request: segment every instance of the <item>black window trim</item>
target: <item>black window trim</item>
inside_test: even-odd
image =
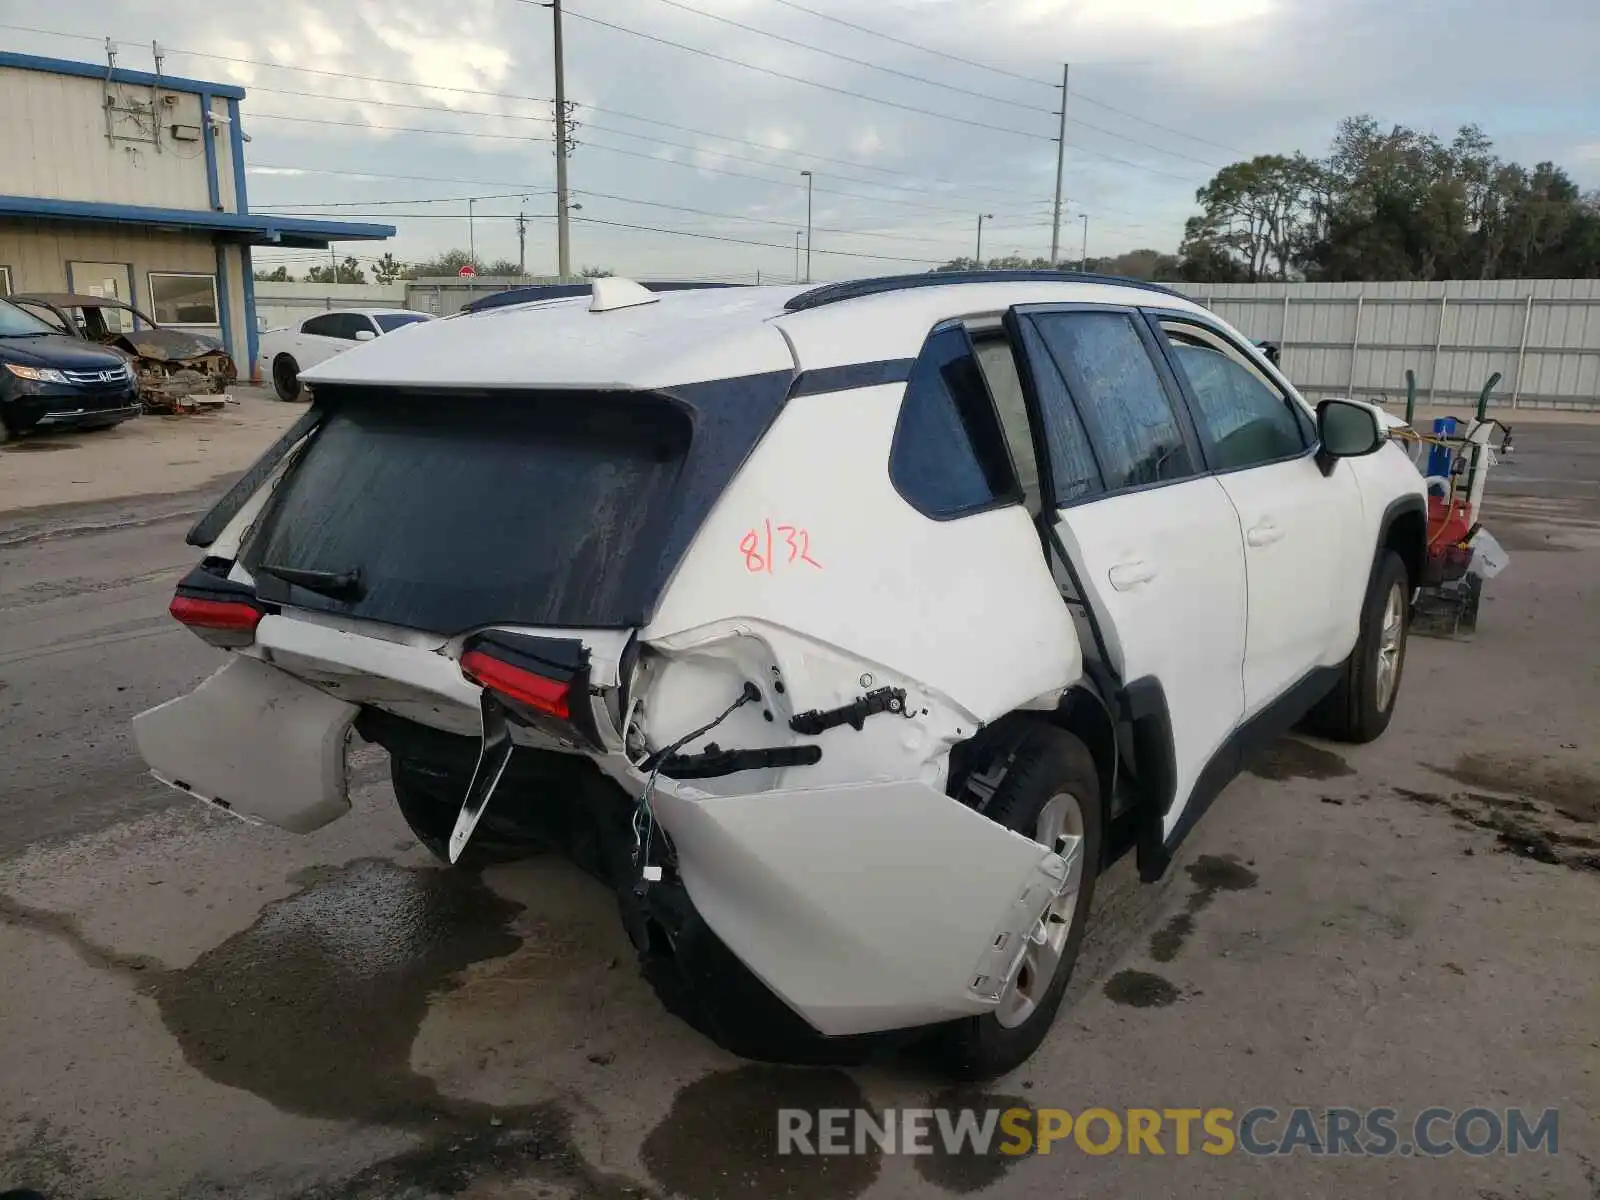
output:
[[[1315,413],[1308,414],[1311,437],[1306,439],[1306,446],[1298,453],[1230,467],[1211,465],[1214,448],[1213,440],[1199,419],[1201,407],[1161,323],[1165,321],[1190,325],[1203,330],[1244,356],[1271,384],[1286,405],[1300,404],[1296,392],[1262,355],[1199,314],[1184,311],[1145,307],[1141,310],[1144,320],[1180,390],[1185,405],[1206,451],[1208,475],[1219,476],[1292,462],[1315,456],[1320,450]],[[1297,420],[1297,428],[1305,430]]]
[[[1008,310],[1007,321],[1065,312],[1092,312],[1111,313],[1127,317],[1144,346],[1167,399],[1195,469],[1184,477],[1116,488],[1107,487],[1094,423],[1088,418],[1067,370],[1061,368],[1064,386],[1079,422],[1088,437],[1090,451],[1100,474],[1101,491],[1062,503],[1056,493],[1053,472],[1048,469],[1048,448],[1043,442],[1042,414],[1035,411],[1038,397],[1028,356],[1015,338],[1012,346],[1024,379],[1025,396],[1035,428],[1036,452],[1047,456],[1041,460],[1041,486],[1047,506],[1061,512],[1084,505],[1140,492],[1185,484],[1213,473],[1193,415],[1162,343],[1155,338],[1143,310],[1136,306],[1110,303],[1078,302],[1041,302],[1017,305]]]
[[[964,519],[1008,507],[1025,505],[1025,497],[996,406],[987,381],[978,362],[971,332],[961,318],[941,319],[929,330],[909,368],[890,442],[889,456],[885,463],[885,471],[896,494],[912,509],[929,520],[941,523]],[[906,411],[906,403],[917,364],[935,338],[949,331],[958,331],[966,341],[968,354],[972,356],[993,423],[993,429],[1009,475],[1009,486],[1003,491],[998,491],[989,502],[946,513],[931,513],[904,492],[893,468],[894,449]],[[972,451],[982,470],[983,452],[975,444]]]

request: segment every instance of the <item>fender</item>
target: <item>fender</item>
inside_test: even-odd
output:
[[[1396,547],[1406,565],[1413,589],[1421,585],[1427,558],[1427,530],[1428,508],[1422,496],[1411,493],[1395,499],[1387,505],[1380,520],[1374,546],[1373,563],[1369,574],[1368,591],[1376,573],[1381,550],[1388,545],[1391,531],[1398,520],[1409,514],[1415,514],[1421,521],[1422,534],[1410,551],[1400,547]]]
[[[1163,686],[1155,676],[1145,676],[1126,685],[1116,696],[1123,718],[1131,725],[1139,799],[1136,820],[1136,860],[1142,881],[1153,882],[1163,875],[1171,859],[1171,849],[1164,840],[1164,822],[1176,799],[1176,767],[1170,711]]]

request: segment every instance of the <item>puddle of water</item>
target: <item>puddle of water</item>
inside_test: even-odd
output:
[[[1415,803],[1447,812],[1469,829],[1475,828],[1495,834],[1497,844],[1502,851],[1548,864],[1600,872],[1600,854],[1593,853],[1600,845],[1596,838],[1551,828],[1548,814],[1539,805],[1526,800],[1487,795],[1475,792],[1462,792],[1449,796],[1399,787],[1394,787],[1395,794]],[[1559,814],[1573,821],[1569,813],[1558,809]]]
[[[1479,753],[1463,754],[1451,767],[1429,765],[1429,769],[1466,785],[1543,801],[1573,822],[1600,823],[1600,778],[1583,769],[1520,757]],[[1512,802],[1497,800],[1501,805]]]
[[[779,1154],[779,1108],[802,1109],[815,1119],[821,1109],[857,1110],[870,1107],[858,1084],[842,1071],[751,1064],[710,1074],[679,1089],[667,1115],[645,1139],[640,1156],[653,1177],[671,1191],[694,1200],[769,1200],[790,1196],[811,1200],[850,1200],[866,1191],[879,1176],[881,1151],[870,1139],[861,1155]]]
[[[1168,980],[1152,973],[1129,969],[1125,969],[1109,979],[1104,986],[1104,994],[1115,1003],[1138,1008],[1165,1007],[1176,1002],[1180,994],[1178,988]]]
[[[319,868],[295,878],[303,890],[266,908],[255,923],[178,970],[104,950],[83,937],[71,918],[0,899],[0,912],[20,923],[63,939],[95,967],[124,974],[141,993],[153,999],[190,1065],[213,1081],[245,1090],[284,1111],[315,1117],[413,1129],[426,1138],[423,1145],[344,1181],[304,1191],[300,1200],[370,1200],[456,1194],[475,1181],[511,1171],[513,1179],[542,1174],[578,1186],[584,1197],[622,1197],[626,1184],[595,1170],[571,1149],[566,1113],[555,1104],[497,1106],[441,1095],[432,1081],[409,1067],[411,1048],[432,995],[455,984],[465,967],[517,951],[522,940],[508,928],[522,908],[493,894],[475,875],[439,868],[408,869],[380,860],[362,860],[335,868]],[[434,1190],[413,1193],[418,1179]]]
[[[302,877],[304,890],[269,907],[253,926],[208,951],[188,967],[160,974],[145,985],[191,1064],[213,1080],[252,1092],[281,1109],[315,1117],[412,1124],[447,1116],[467,1117],[460,1103],[441,1098],[432,1082],[410,1070],[409,1054],[431,994],[471,964],[511,953],[521,941],[506,928],[520,907],[498,897],[470,874],[438,869],[408,870],[375,859]]]
[[[987,1153],[979,1154],[964,1142],[960,1151],[951,1154],[937,1125],[933,1125],[929,1140],[932,1153],[915,1157],[916,1170],[923,1179],[947,1192],[964,1195],[981,1191],[991,1186],[1027,1156],[1001,1153],[1000,1147],[1013,1138],[998,1125],[998,1115],[1010,1109],[1022,1109],[1030,1114],[1024,1125],[1032,1132],[1032,1103],[1023,1097],[959,1086],[931,1097],[928,1106],[935,1110],[948,1110],[951,1115],[948,1120],[954,1125],[962,1110],[971,1110],[980,1125],[987,1121],[989,1112],[997,1114]]]
[[[1310,779],[1322,781],[1356,774],[1340,755],[1294,738],[1283,738],[1251,759],[1245,766],[1249,773],[1270,781],[1283,782],[1295,779]]]
[[[1195,916],[1213,901],[1220,892],[1249,890],[1258,885],[1259,877],[1234,856],[1202,855],[1185,868],[1194,886],[1183,911],[1176,914],[1150,936],[1149,953],[1156,962],[1167,963],[1176,957],[1195,928]]]

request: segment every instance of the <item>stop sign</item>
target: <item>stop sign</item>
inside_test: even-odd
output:
[[[470,278],[475,277],[476,273],[475,267],[470,264],[463,264],[458,271],[459,278]]]

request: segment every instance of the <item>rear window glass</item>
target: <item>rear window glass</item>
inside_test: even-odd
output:
[[[246,557],[262,597],[398,625],[451,633],[491,623],[603,627],[641,624],[653,603],[670,547],[686,540],[674,522],[700,517],[674,504],[691,442],[691,410],[662,395],[630,393],[522,393],[506,396],[380,394],[336,401],[282,487]],[[326,595],[272,576],[273,567],[358,578],[357,586],[345,595]]]

